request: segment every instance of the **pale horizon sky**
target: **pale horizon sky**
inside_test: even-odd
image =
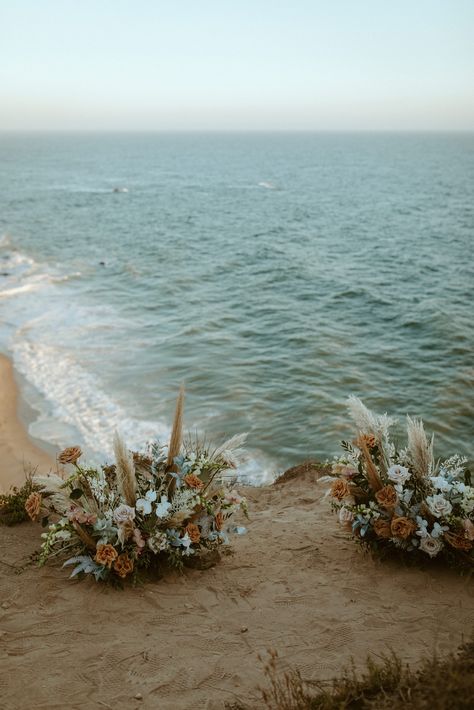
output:
[[[0,0],[0,130],[474,130],[474,0],[400,0],[396,3],[383,0],[296,0],[284,3],[267,0],[183,0],[173,3],[156,0]]]

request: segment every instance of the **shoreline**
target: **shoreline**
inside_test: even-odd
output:
[[[25,479],[25,474],[36,467],[45,472],[56,468],[56,463],[52,453],[53,449],[49,452],[30,436],[28,432],[22,417],[28,409],[27,403],[22,399],[20,389],[16,379],[12,361],[5,355],[0,353],[0,492],[7,492],[11,486],[21,486]]]

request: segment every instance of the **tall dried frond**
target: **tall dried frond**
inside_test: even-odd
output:
[[[179,455],[181,449],[183,434],[183,422],[184,400],[184,388],[182,385],[177,399],[173,423],[170,439],[167,462],[167,469],[170,471],[174,469],[174,458]]]
[[[226,441],[216,449],[209,459],[215,461],[219,459],[233,469],[237,466],[244,451],[243,446],[244,445],[248,435],[246,432],[241,434],[235,435]]]
[[[350,416],[353,420],[357,428],[360,433],[373,434],[382,442],[388,438],[388,429],[397,421],[393,418],[389,417],[386,413],[382,415],[378,415],[374,413],[365,406],[360,399],[354,396],[350,396],[347,401],[347,408]]]
[[[434,456],[433,452],[434,446],[434,434],[429,442],[424,429],[423,419],[413,419],[407,416],[407,425],[408,451],[415,474],[421,478],[426,478],[431,475],[434,469]]]
[[[129,506],[134,506],[136,501],[136,494],[137,484],[135,472],[135,467],[132,453],[127,450],[124,442],[117,432],[115,432],[113,445],[115,458],[116,468],[117,487],[121,495]]]
[[[67,492],[63,487],[64,485],[64,480],[56,474],[50,473],[51,474],[44,475],[34,474],[31,481],[36,485],[40,486],[43,492],[48,494],[48,506],[63,515],[71,506],[71,501]]]
[[[365,468],[369,484],[375,493],[383,487],[379,474],[371,456],[367,446],[364,440],[360,439],[357,444],[361,451],[363,455],[365,463]]]

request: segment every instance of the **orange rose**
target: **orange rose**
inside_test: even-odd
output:
[[[188,524],[185,529],[185,532],[187,532],[189,537],[190,538],[192,543],[196,543],[199,542],[201,536],[200,531],[198,526],[192,523],[188,523]]]
[[[115,560],[118,558],[118,554],[114,547],[110,544],[98,544],[96,550],[95,561],[98,563],[108,567],[110,569]]]
[[[350,494],[350,489],[348,484],[346,480],[338,478],[332,483],[331,490],[331,495],[338,500],[341,501]]]
[[[221,531],[224,523],[224,518],[223,514],[220,510],[215,516],[215,526],[217,531]]]
[[[184,477],[184,479],[185,483],[191,488],[198,489],[198,490],[203,488],[204,487],[204,483],[199,477],[194,474],[189,474]]]
[[[447,532],[444,534],[444,538],[448,543],[449,545],[455,549],[468,552],[474,544],[466,537],[464,532]]]
[[[377,536],[383,539],[388,539],[392,537],[391,527],[390,525],[390,521],[384,519],[378,518],[380,519],[375,520],[373,526],[374,531]]]
[[[119,555],[113,564],[114,571],[122,578],[124,578],[133,571],[134,567],[133,559],[130,558],[127,553],[124,553]]]
[[[82,453],[80,447],[76,446],[75,447],[71,447],[64,449],[58,456],[58,462],[64,465],[67,464],[74,464],[81,457]]]
[[[28,497],[25,503],[25,509],[31,520],[36,521],[39,517],[42,499],[41,493],[37,492],[32,492]]]
[[[416,523],[412,520],[402,516],[391,519],[391,531],[393,536],[404,540],[408,539],[416,530]]]
[[[380,506],[384,508],[389,510],[393,508],[397,505],[398,501],[398,497],[394,487],[390,485],[386,485],[375,493],[375,497]]]

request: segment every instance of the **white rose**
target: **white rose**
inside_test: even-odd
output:
[[[346,526],[351,523],[352,523],[354,517],[352,511],[347,508],[343,506],[339,510],[338,518],[340,524]]]
[[[440,540],[429,535],[427,535],[421,538],[419,548],[433,558],[439,553],[443,546],[442,542]]]
[[[434,516],[439,518],[444,517],[450,514],[452,510],[452,506],[450,502],[444,498],[444,496],[440,494],[437,494],[426,498],[426,502],[431,512]]]
[[[133,521],[135,517],[135,509],[125,504],[121,504],[114,510],[113,517],[114,520],[117,525],[124,525],[129,522]]]
[[[388,470],[387,474],[389,479],[394,482],[398,484],[403,484],[411,477],[411,473],[406,467],[399,465],[392,465]]]

